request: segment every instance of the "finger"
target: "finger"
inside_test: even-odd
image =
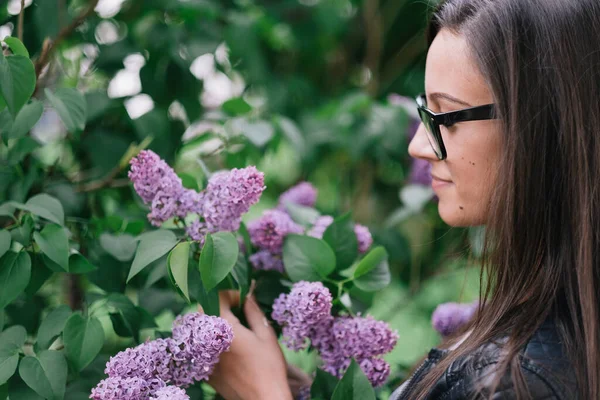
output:
[[[222,291],[219,291],[219,299],[221,307],[225,307],[230,309],[239,306],[240,302],[240,292],[235,290],[226,290]]]
[[[248,324],[251,329],[259,338],[263,339],[276,340],[276,335],[268,320],[258,305],[253,296],[247,296],[244,307],[244,311]]]
[[[201,304],[198,303],[198,312],[201,314],[205,314],[204,310]]]

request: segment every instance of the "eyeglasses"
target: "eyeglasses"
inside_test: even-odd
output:
[[[421,120],[425,126],[429,142],[439,160],[444,160],[447,156],[446,149],[444,145],[440,129],[440,125],[449,127],[456,123],[461,122],[480,120],[485,120],[496,119],[495,112],[495,108],[494,104],[483,105],[445,113],[436,113],[427,108],[426,95],[423,93],[416,97],[417,107]]]

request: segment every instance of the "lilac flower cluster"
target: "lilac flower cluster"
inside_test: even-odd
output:
[[[396,332],[391,330],[385,322],[376,320],[369,316],[365,317],[355,316],[357,317],[341,317],[331,318],[319,325],[317,329],[311,334],[311,341],[313,346],[320,354],[324,364],[322,368],[336,377],[341,378],[348,367],[353,358],[357,361],[363,371],[373,385],[378,386],[382,385],[389,375],[390,367],[388,363],[383,360],[381,356],[393,350],[397,342],[398,336]]]
[[[264,174],[259,172],[255,167],[251,166],[246,168],[240,169],[235,168],[230,171],[219,172],[210,177],[205,193],[206,193],[203,206],[207,227],[210,232],[225,231],[234,231],[239,229],[242,215],[246,213],[252,205],[258,202],[265,188],[264,181]]]
[[[267,250],[273,254],[277,254],[281,253],[285,236],[294,233],[298,234],[303,233],[303,228],[294,222],[290,216],[286,213],[276,209],[272,209],[264,212],[260,218],[248,224],[248,231],[250,235],[251,242],[260,249]]]
[[[286,204],[290,203],[299,205],[307,207],[314,207],[316,201],[317,195],[317,191],[315,187],[311,184],[307,182],[301,182],[280,195],[278,208],[285,211]]]
[[[207,380],[222,353],[228,350],[233,339],[232,327],[223,319],[198,313],[193,313],[177,317],[173,325],[173,334],[171,338],[148,341],[136,347],[127,349],[112,357],[107,363],[105,372],[109,377],[100,383],[92,391],[90,398],[94,400],[147,400],[151,399],[160,400],[168,398],[181,399],[189,399],[179,387],[187,387],[197,381]]]
[[[299,350],[307,347],[308,343],[319,352],[323,363],[322,369],[339,378],[343,376],[352,359],[356,360],[367,377],[374,386],[381,386],[389,375],[390,365],[382,359],[383,355],[391,351],[397,343],[398,335],[385,322],[376,320],[372,317],[355,317],[341,316],[335,317],[331,315],[331,293],[320,283],[299,282],[294,285],[289,295],[283,294],[274,302],[272,316],[283,328],[283,341],[290,349]]]
[[[359,253],[366,253],[373,243],[373,239],[371,234],[367,227],[359,224],[355,224],[354,229],[358,244],[358,249]],[[326,230],[334,221],[333,217],[325,215],[318,218],[317,219],[311,228],[307,233],[307,235],[321,239],[323,236]]]
[[[282,294],[274,301],[272,316],[283,328],[283,337],[284,342],[290,349],[299,350],[306,348],[308,344],[307,339],[312,328],[331,315],[332,297],[328,289],[324,287],[321,282],[310,282],[300,281],[294,285],[289,294]]]
[[[153,225],[159,226],[168,219],[176,216],[183,218],[189,213],[202,213],[202,194],[183,187],[181,180],[170,166],[156,154],[149,150],[144,150],[130,161],[131,168],[128,175],[133,184],[136,191],[145,203],[151,205],[151,212],[147,215]]]
[[[154,396],[150,397],[149,400],[188,400],[190,399],[184,390],[175,386],[167,386],[158,390],[157,390]]]
[[[131,168],[128,175],[133,184],[136,191],[141,197],[145,204],[150,204],[151,208],[148,218],[153,225],[159,226],[170,218],[177,217],[183,219],[189,214],[198,214],[204,220],[196,220],[186,228],[187,234],[194,240],[202,242],[207,232],[228,231],[238,230],[242,215],[248,211],[251,205],[257,203],[265,188],[264,183],[264,174],[258,171],[255,167],[251,167],[216,173],[210,178],[206,190],[199,193],[193,190],[184,188],[181,180],[172,168],[156,154],[149,150],[144,150],[131,160]]]
[[[451,302],[438,305],[432,315],[432,324],[435,330],[445,337],[450,336],[457,332],[471,320],[476,312],[479,305],[478,301],[471,303],[459,303]]]
[[[255,269],[266,270],[275,270],[280,272],[284,272],[283,263],[281,260],[281,256],[285,237],[290,234],[299,234],[303,233],[303,229],[300,225],[296,224],[288,214],[278,209],[271,209],[264,212],[260,218],[248,224],[248,230],[252,244],[260,250],[249,258]]]

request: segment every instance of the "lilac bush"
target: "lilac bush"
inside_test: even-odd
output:
[[[157,390],[154,395],[149,398],[149,400],[188,400],[190,399],[184,390],[175,386],[167,386]]]
[[[211,176],[206,189],[200,192],[184,188],[181,180],[170,166],[151,150],[143,150],[130,161],[131,168],[128,175],[133,184],[134,188],[145,204],[150,204],[149,221],[155,226],[159,226],[169,219],[176,217],[182,222],[189,214],[194,214],[199,217],[186,227],[186,232],[191,239],[202,243],[207,232],[235,231],[239,228],[243,214],[247,212],[252,205],[258,202],[265,188],[264,181],[264,174],[252,166],[245,168],[218,172]]]
[[[279,199],[279,208],[285,211],[285,204],[290,203],[307,207],[314,207],[316,202],[317,194],[317,189],[313,185],[308,182],[302,182],[282,193]]]
[[[284,343],[291,349],[298,350],[306,348],[310,330],[314,326],[320,323],[330,315],[332,306],[332,297],[328,289],[324,287],[321,282],[306,282],[302,281],[295,284],[289,294],[282,294],[277,298],[273,304],[272,318],[280,324],[283,328]]]
[[[303,233],[303,228],[294,222],[290,216],[284,212],[276,209],[265,211],[260,218],[251,222],[248,226],[248,230],[252,244],[262,250],[266,250],[273,254],[280,254],[282,250],[284,239],[289,234],[298,234]]]
[[[450,336],[461,329],[464,326],[472,319],[478,307],[478,301],[471,303],[459,303],[451,302],[438,305],[432,315],[432,326],[444,337]]]
[[[357,360],[362,370],[374,386],[381,386],[389,376],[390,366],[380,357],[392,351],[397,342],[398,334],[390,329],[387,323],[369,317],[332,316],[331,293],[319,282],[297,282],[293,287],[289,294],[282,294],[274,301],[272,317],[283,329],[283,342],[289,348],[297,351],[305,348],[310,344],[319,354],[323,362],[322,369],[335,376],[341,378],[353,359]]]
[[[92,391],[90,398],[96,400],[118,399],[123,400],[148,400],[149,395],[156,399],[165,399],[172,395],[177,399],[187,399],[185,392],[178,387],[185,388],[198,381],[208,380],[222,353],[229,350],[233,339],[233,331],[228,322],[221,318],[198,313],[192,313],[179,317],[174,321],[172,338],[150,340],[133,348],[129,348],[115,355],[107,362],[105,372],[109,377],[102,381]]]

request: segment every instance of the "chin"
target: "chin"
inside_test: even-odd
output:
[[[442,220],[450,226],[455,227],[462,227],[477,226],[481,224],[479,218],[475,218],[473,215],[469,215],[467,207],[460,208],[457,202],[445,202],[440,199],[438,206],[438,211]]]

